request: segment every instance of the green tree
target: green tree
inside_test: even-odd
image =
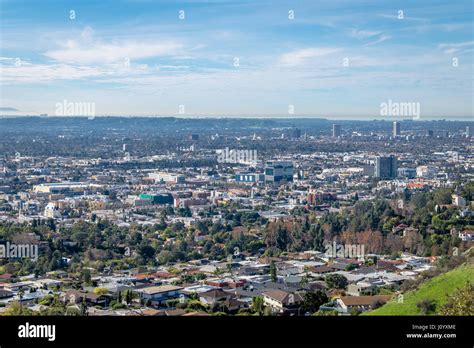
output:
[[[423,315],[427,315],[433,313],[436,309],[436,302],[432,300],[428,299],[424,299],[416,303],[417,308],[420,309],[420,310]]]
[[[91,273],[89,269],[84,269],[82,273],[82,276],[83,282],[89,285],[92,283],[91,280]]]
[[[304,294],[303,300],[302,309],[306,312],[314,313],[318,311],[320,306],[323,304],[328,302],[328,298],[325,292],[321,290],[318,290],[314,292],[308,292]]]
[[[187,308],[192,311],[204,311],[206,310],[206,306],[202,304],[199,300],[190,300],[187,305]]]
[[[263,297],[259,296],[256,296],[252,298],[251,307],[250,307],[253,312],[258,315],[261,316],[264,314],[265,304],[264,306],[264,301]]]
[[[174,260],[174,257],[172,252],[168,250],[162,250],[158,255],[158,260],[161,265],[165,265]]]
[[[141,242],[139,247],[138,248],[138,253],[145,261],[145,262],[153,258],[155,254],[155,249],[151,246],[147,244],[148,243],[144,241],[142,242]]]
[[[271,281],[273,282],[277,282],[277,268],[273,260],[272,260],[270,264],[270,273]]]
[[[83,297],[80,308],[80,315],[82,316],[86,316],[87,314],[87,309],[88,307],[85,297]]]
[[[346,289],[348,284],[348,282],[347,278],[340,274],[330,274],[325,277],[325,281],[329,288],[334,289]]]
[[[453,294],[449,296],[447,301],[445,305],[441,308],[440,314],[448,316],[474,316],[474,284],[470,283],[463,288],[456,290]]]
[[[132,302],[132,298],[133,298],[131,290],[126,290],[126,292],[125,299],[127,304],[130,304]]]
[[[30,309],[24,308],[20,302],[18,301],[12,301],[3,313],[3,315],[10,316],[24,316],[22,315],[28,316],[33,314],[33,313]]]

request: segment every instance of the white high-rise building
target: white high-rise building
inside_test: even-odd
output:
[[[393,124],[393,137],[397,137],[401,135],[400,123],[396,121],[394,121]]]

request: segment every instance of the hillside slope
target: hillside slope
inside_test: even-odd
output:
[[[468,281],[474,282],[474,266],[472,265],[463,265],[448,272],[435,277],[420,285],[418,289],[410,291],[404,294],[403,303],[399,303],[396,298],[376,310],[364,313],[364,315],[422,315],[421,311],[417,308],[416,304],[422,300],[428,299],[436,301],[436,313],[446,301],[447,294],[452,294],[456,289],[466,286]]]

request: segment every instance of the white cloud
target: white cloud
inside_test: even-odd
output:
[[[377,31],[373,31],[363,30],[352,29],[350,33],[350,37],[351,36],[358,39],[363,39],[370,38],[374,36],[378,35],[382,32]]]
[[[90,27],[86,27],[80,36],[80,40],[69,40],[62,44],[62,48],[48,51],[44,53],[44,55],[59,62],[65,63],[82,64],[96,64],[113,63],[136,60],[147,58],[172,55],[177,54],[183,45],[179,43],[170,41],[121,41],[105,42],[94,39],[94,32]]]
[[[300,65],[305,63],[311,59],[329,55],[335,53],[340,50],[336,48],[306,48],[287,53],[280,56],[279,60],[278,60],[280,64],[290,66],[295,66]]]
[[[0,65],[1,82],[5,84],[24,83],[39,83],[48,81],[63,80],[75,80],[91,78],[106,78],[130,75],[136,76],[155,71],[160,68],[151,69],[146,65],[131,64],[129,67],[121,63],[110,63],[105,65],[95,66],[80,66],[60,63],[56,64],[33,64],[22,61],[21,65],[17,66],[13,65]]]
[[[429,22],[429,20],[425,18],[408,16],[407,17],[406,12],[403,12],[403,19],[399,18],[399,14],[380,14],[381,17],[390,19],[401,20],[405,20],[419,22]]]
[[[442,52],[449,54],[453,54],[458,52],[464,49],[474,45],[474,41],[465,41],[467,42],[453,43],[443,43],[438,45],[439,50],[440,49],[444,51]]]
[[[375,40],[366,44],[368,46],[372,46],[378,44],[387,40],[391,38],[391,36],[386,35],[382,35]]]
[[[103,71],[94,67],[76,67],[64,64],[46,65],[39,65],[22,63],[21,66],[0,66],[0,73],[2,77],[2,83],[28,82],[33,83],[54,80],[63,80],[76,79],[99,76],[103,74]]]
[[[383,34],[382,32],[378,31],[360,30],[356,29],[352,29],[350,33],[350,36],[356,38],[360,40],[368,39],[372,39],[373,40],[365,45],[369,46],[378,44],[391,38],[391,36]]]

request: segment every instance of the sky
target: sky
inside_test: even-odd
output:
[[[381,104],[416,103],[420,111],[419,119],[442,118],[448,119],[473,118],[474,34],[473,0],[371,0],[326,0],[270,1],[198,0],[192,1],[154,0],[25,0],[0,0],[0,114],[60,114],[60,105],[70,105],[75,112],[82,105],[93,105],[95,115],[180,116],[252,116],[355,118],[394,118],[398,114],[381,115]]]

